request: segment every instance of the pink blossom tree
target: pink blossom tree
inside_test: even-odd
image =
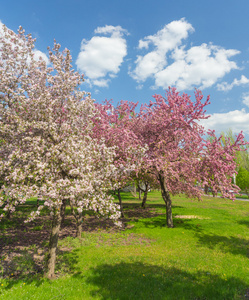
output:
[[[199,179],[202,183],[203,187],[210,187],[215,196],[219,191],[226,198],[234,199],[234,194],[238,192],[240,188],[234,184],[232,184],[232,178],[236,171],[236,167],[237,167],[235,158],[239,151],[245,151],[244,145],[248,144],[244,140],[242,132],[238,134],[233,143],[232,143],[230,139],[223,136],[217,138],[214,131],[209,130],[207,134],[209,138],[203,141],[203,152],[201,153],[198,166],[199,170]],[[231,189],[234,193],[230,193]]]
[[[185,94],[180,95],[175,88],[169,88],[165,98],[160,95],[154,95],[154,102],[151,101],[149,105],[145,105],[141,107],[140,112],[135,122],[134,129],[136,134],[142,145],[147,145],[148,149],[146,153],[144,166],[146,167],[145,171],[155,176],[161,188],[162,197],[166,205],[166,211],[167,227],[173,227],[172,208],[171,194],[185,193],[188,197],[195,197],[200,199],[202,193],[195,183],[198,182],[203,186],[208,183],[215,191],[221,191],[223,195],[231,198],[233,195],[226,193],[232,187],[230,177],[235,170],[235,166],[233,159],[234,151],[240,149],[240,146],[244,144],[242,134],[239,135],[235,143],[224,148],[220,146],[220,139],[215,139],[211,142],[205,140],[205,132],[199,121],[207,118],[204,108],[209,104],[209,96],[203,104],[202,101],[203,97],[200,91],[196,90],[195,97],[195,101],[191,100],[189,95]]]
[[[5,212],[14,212],[17,205],[23,204],[29,197],[39,195],[45,201],[43,205],[38,205],[37,210],[32,212],[27,221],[33,220],[41,211],[45,207],[49,209],[52,220],[51,234],[49,244],[46,276],[51,279],[54,275],[57,246],[61,223],[61,211],[63,200],[69,199],[71,205],[74,209],[77,222],[81,224],[83,210],[93,210],[99,214],[107,216],[116,221],[120,215],[118,208],[107,193],[110,188],[115,188],[115,184],[111,179],[116,176],[117,169],[114,163],[115,151],[114,147],[107,147],[104,139],[97,139],[91,136],[94,126],[93,118],[98,114],[93,101],[88,93],[79,91],[79,85],[83,82],[83,77],[72,69],[70,52],[66,49],[60,53],[60,45],[55,43],[53,50],[49,50],[49,66],[41,58],[37,62],[34,57],[34,40],[20,28],[18,35],[4,27],[0,42],[0,140],[5,142],[0,148],[0,174],[3,184],[0,191],[0,204]],[[79,224],[78,231],[82,230]]]
[[[126,185],[134,181],[134,175],[141,169],[141,165],[143,161],[146,149],[146,145],[141,145],[133,129],[134,123],[136,116],[135,110],[137,103],[122,101],[115,107],[114,107],[109,100],[102,104],[96,104],[101,117],[98,116],[94,119],[95,123],[94,132],[94,136],[99,139],[104,138],[105,142],[108,147],[114,147],[116,152],[114,163],[117,170],[116,176],[112,179],[114,184],[115,184],[118,195],[120,208],[122,217],[124,216],[120,191]]]

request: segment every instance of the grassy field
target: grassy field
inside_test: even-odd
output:
[[[96,227],[84,232],[81,241],[70,236],[60,240],[57,269],[58,278],[52,281],[45,280],[40,273],[34,271],[34,255],[39,253],[39,248],[35,244],[28,247],[16,258],[15,270],[3,270],[0,279],[0,299],[43,299],[153,299],[157,300],[166,299],[249,299],[249,202],[237,200],[233,202],[225,199],[206,197],[200,202],[180,196],[173,197],[173,211],[175,228],[169,230],[165,225],[165,209],[159,192],[150,192],[148,198],[148,202],[145,210],[139,208],[141,202],[128,193],[123,194],[126,226],[125,230],[116,230],[110,225]],[[8,227],[19,224],[15,217],[11,221],[0,224],[1,236],[6,243],[10,239]],[[34,224],[31,232],[38,233],[43,230],[41,225]],[[15,272],[17,268],[27,270],[24,272]],[[25,208],[19,211],[19,217]],[[2,256],[2,264],[6,258]],[[9,251],[13,250],[10,243]]]

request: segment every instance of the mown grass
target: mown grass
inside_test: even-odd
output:
[[[147,210],[153,211],[153,216],[149,218],[134,216],[129,224],[129,229],[122,231],[96,230],[92,232],[84,232],[81,241],[70,237],[60,242],[60,251],[58,255],[57,271],[60,277],[50,282],[39,275],[28,275],[22,278],[10,277],[0,279],[0,299],[143,299],[246,299],[245,294],[249,288],[249,201],[232,201],[219,198],[204,197],[201,202],[187,199],[183,196],[174,196],[173,201],[173,211],[175,228],[169,230],[165,225],[165,209],[159,192],[151,192],[148,197]],[[141,201],[127,193],[123,195],[125,214],[127,217]]]

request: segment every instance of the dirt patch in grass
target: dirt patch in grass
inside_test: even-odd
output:
[[[195,215],[178,215],[174,216],[174,218],[183,219],[211,219],[208,217],[203,217]]]
[[[3,220],[1,224],[3,229],[0,234],[0,277],[17,277],[35,274],[43,273],[45,255],[47,251],[51,225],[51,220],[49,216],[38,217],[35,221],[28,223],[24,223],[25,218],[12,216],[13,226],[9,226],[10,221],[5,221],[9,224],[6,227]],[[64,242],[60,244],[59,251],[65,252],[69,251],[78,246],[84,245],[84,240],[87,245],[93,243],[98,247],[105,245],[107,246],[130,245],[136,243],[140,244],[145,243],[151,243],[142,237],[132,234],[120,235],[124,230],[133,226],[127,223],[135,219],[148,218],[157,216],[156,209],[135,207],[125,211],[125,218],[122,220],[123,224],[122,228],[115,226],[111,220],[94,216],[87,215],[84,219],[82,226],[83,238],[81,243],[74,242],[75,247],[72,247],[72,241],[76,235],[76,228],[74,219],[71,215],[67,215],[61,228],[59,240],[61,241],[69,239],[70,243]],[[86,239],[85,233],[91,233],[91,237]],[[109,236],[105,236],[101,233],[109,234]]]
[[[165,215],[165,213],[158,213],[158,210],[155,208],[141,208],[140,206],[138,207],[134,207],[133,209],[125,211],[125,217],[126,215],[128,219],[126,220],[130,221],[130,219],[134,219],[149,218],[155,217],[161,215]]]

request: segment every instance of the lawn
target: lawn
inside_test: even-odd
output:
[[[249,202],[236,200],[234,202],[220,198],[204,197],[202,201],[188,199],[183,196],[173,196],[173,211],[175,228],[169,230],[165,225],[165,209],[160,193],[155,191],[149,193],[146,210],[140,208],[141,201],[127,193],[123,194],[125,218],[125,227],[121,230],[115,229],[110,222],[95,219],[90,215],[85,217],[85,224],[82,240],[74,239],[75,229],[68,212],[60,241],[57,268],[57,279],[50,281],[42,277],[43,260],[47,239],[46,230],[49,226],[49,218],[45,224],[37,221],[32,224],[21,225],[19,220],[29,209],[28,205],[20,208],[12,220],[0,223],[0,243],[4,243],[1,254],[0,283],[0,299],[7,299],[119,299],[178,299],[249,299]],[[24,236],[31,234],[32,239],[24,243]],[[22,248],[17,244],[23,233]]]

